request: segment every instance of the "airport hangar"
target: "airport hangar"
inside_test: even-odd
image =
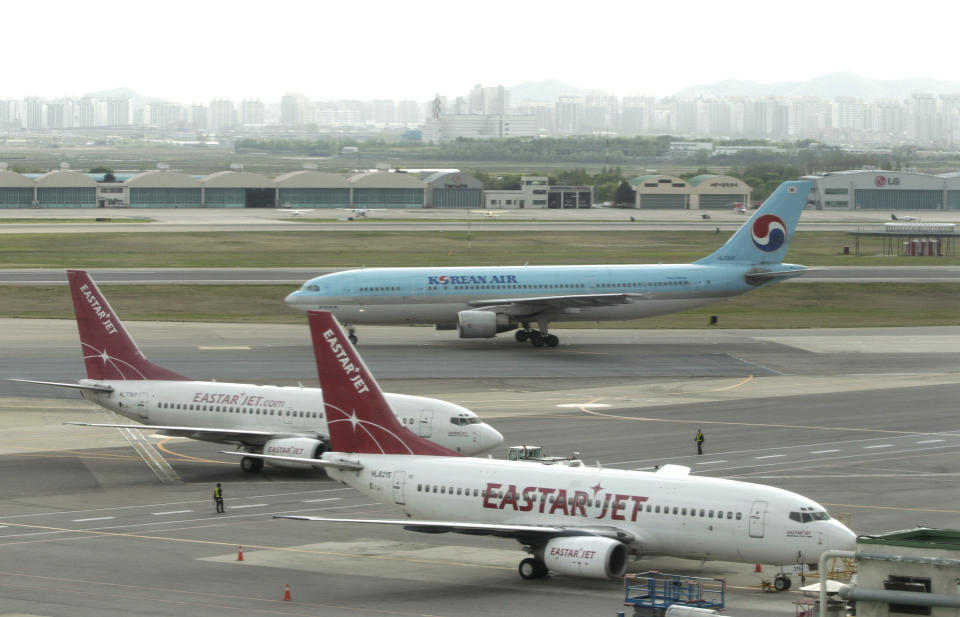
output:
[[[0,208],[88,208],[111,207],[150,208],[249,208],[253,207],[334,208],[484,208],[484,192],[482,183],[470,174],[449,171],[431,172],[425,174],[378,171],[356,173],[348,176],[305,169],[283,174],[275,178],[244,171],[241,166],[199,177],[172,171],[162,164],[159,169],[135,174],[117,174],[109,181],[101,174],[88,174],[69,170],[65,164],[58,170],[38,175],[13,173],[0,164]]]
[[[914,172],[875,170],[848,170],[805,176],[801,179],[813,181],[809,203],[818,209],[886,210],[960,210],[960,171],[936,175]]]
[[[698,175],[687,180],[666,174],[652,174],[633,178],[629,182],[635,193],[635,209],[667,209],[708,210],[731,209],[738,205],[749,205],[752,188],[741,180],[730,176],[707,174]]]

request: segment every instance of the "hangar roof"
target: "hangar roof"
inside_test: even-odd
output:
[[[281,175],[275,178],[275,183],[281,188],[349,188],[350,184],[342,175],[311,170],[299,170]]]
[[[651,174],[637,177],[628,181],[635,188],[642,185],[646,182],[653,180],[668,179],[671,183],[685,183],[686,181],[677,177],[665,174]]]
[[[34,181],[27,177],[19,173],[6,170],[0,170],[0,187],[11,188],[28,188],[32,189],[34,186]]]
[[[731,176],[715,174],[701,174],[686,181],[692,186],[698,189],[699,193],[720,191],[721,193],[733,190],[739,192],[752,190],[748,184],[737,178]]]
[[[132,188],[201,188],[203,185],[200,180],[192,176],[178,172],[174,172],[162,170],[153,170],[138,174],[128,179],[125,183]]]
[[[424,189],[425,185],[417,176],[405,173],[383,172],[365,172],[352,176],[347,180],[356,188],[373,188],[404,189],[411,188]]]
[[[259,188],[276,188],[275,182],[269,178],[263,175],[244,171],[221,171],[210,174],[201,179],[206,188],[242,188],[246,189]]]
[[[97,184],[94,180],[85,174],[76,171],[64,170],[56,170],[40,175],[35,181],[38,188],[96,188]]]
[[[437,184],[443,184],[464,185],[470,188],[483,188],[483,184],[475,177],[467,173],[459,172],[440,171],[431,174],[423,178],[423,183],[428,185]]]

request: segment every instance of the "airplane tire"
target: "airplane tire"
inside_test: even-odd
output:
[[[356,346],[358,342],[358,338],[355,334],[350,334],[349,333],[348,338],[353,345]]]
[[[246,472],[254,473],[262,470],[264,463],[262,459],[247,457],[243,457],[240,463],[241,469]]]
[[[519,328],[515,333],[515,337],[516,341],[522,343],[527,341],[529,337],[529,333],[525,330]]]
[[[549,347],[556,347],[559,342],[559,338],[555,335],[549,334],[545,336],[544,335],[543,340],[544,344]]]
[[[534,558],[525,558],[519,563],[518,571],[521,577],[525,580],[532,580],[542,578],[544,578],[549,572],[546,566],[540,561]]]
[[[529,340],[534,347],[542,347],[544,344],[544,338],[539,331],[529,331]]]
[[[792,582],[790,578],[785,576],[777,576],[774,580],[774,587],[776,591],[780,592],[789,590],[792,585]]]

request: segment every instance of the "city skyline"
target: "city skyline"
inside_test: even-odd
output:
[[[309,98],[428,100],[438,93],[450,95],[469,90],[475,83],[510,85],[553,78],[617,96],[640,94],[668,96],[690,85],[733,79],[763,82],[800,81],[823,74],[849,70],[872,79],[924,77],[960,82],[960,70],[953,61],[951,19],[944,19],[942,4],[919,0],[908,7],[891,2],[839,3],[811,0],[797,10],[754,0],[733,0],[727,3],[689,2],[677,13],[658,11],[645,4],[605,1],[567,7],[536,0],[522,4],[492,0],[479,9],[457,8],[432,0],[402,4],[373,0],[358,8],[340,4],[304,5],[287,0],[278,0],[266,8],[222,2],[190,3],[174,0],[158,7],[105,0],[88,6],[53,0],[40,11],[20,3],[5,8],[5,22],[23,26],[10,29],[6,46],[23,54],[5,65],[4,96],[54,98],[107,89],[121,82],[148,96],[160,96],[186,104],[220,98],[265,100],[270,93],[301,92]]]

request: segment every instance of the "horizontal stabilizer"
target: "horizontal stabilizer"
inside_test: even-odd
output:
[[[82,390],[101,392],[113,392],[114,388],[110,386],[94,384],[70,383],[54,382],[20,379],[9,379],[10,381],[64,388]]]

